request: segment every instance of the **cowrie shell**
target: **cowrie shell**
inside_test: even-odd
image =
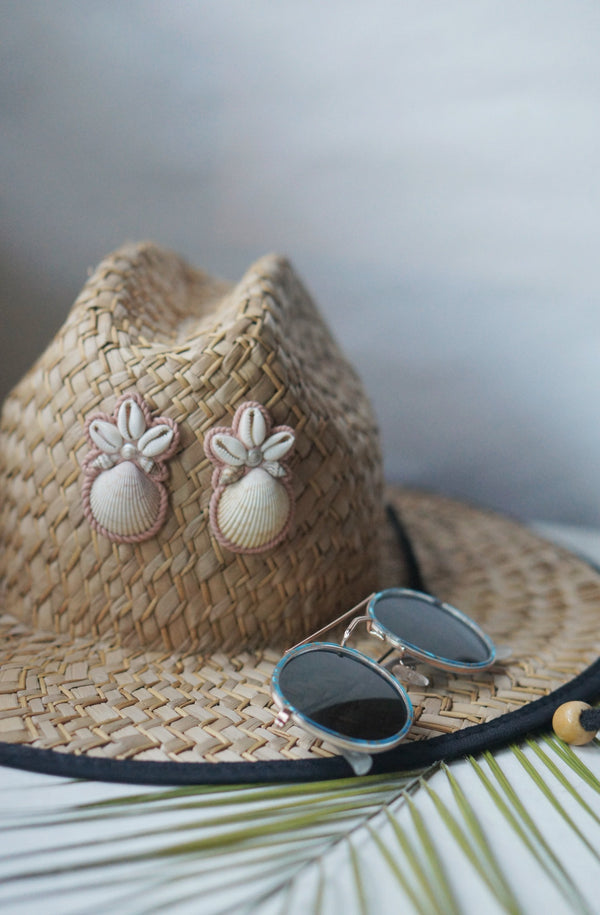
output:
[[[137,402],[132,399],[127,399],[120,405],[117,416],[117,426],[123,438],[127,441],[134,441],[140,438],[146,429],[146,420],[142,410]]]
[[[266,434],[266,423],[261,411],[257,406],[249,406],[242,412],[238,429],[238,436],[245,446],[249,449],[253,449],[261,446],[265,440]]]
[[[95,419],[89,426],[89,434],[94,444],[102,451],[106,453],[113,453],[119,451],[123,443],[123,439],[118,429],[114,424],[101,419]]]
[[[212,437],[211,444],[212,449],[216,457],[224,463],[230,466],[240,466],[246,463],[247,451],[243,444],[236,438],[230,434],[222,433],[217,433]]]

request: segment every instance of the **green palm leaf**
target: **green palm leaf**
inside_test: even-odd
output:
[[[481,824],[471,804],[448,768],[444,767],[457,807],[457,812],[453,812],[450,808],[431,787],[427,789],[443,822],[479,876],[486,884],[501,906],[511,915],[519,915],[521,908],[502,869],[493,854]]]
[[[124,786],[87,784],[33,776],[34,786],[23,798],[25,810],[20,809],[9,771],[4,773],[8,787],[0,791],[5,836],[0,856],[0,905],[7,911],[28,913],[43,904],[45,915],[117,910],[129,913],[190,912],[328,913],[341,911],[350,915],[383,911],[390,892],[396,909],[419,915],[455,915],[470,910],[466,887],[512,915],[526,911],[521,893],[494,837],[500,829],[546,879],[546,885],[569,911],[587,913],[594,910],[561,856],[561,841],[567,836],[596,867],[599,862],[600,826],[598,781],[584,759],[586,754],[552,739],[540,739],[495,754],[395,777],[367,777],[317,784],[210,789],[198,787],[158,789],[132,793]],[[535,820],[543,805],[559,823],[562,831],[544,834]],[[520,794],[512,784],[516,769],[520,774]],[[587,748],[589,764],[598,766],[598,758]],[[484,797],[488,814],[480,816]]]

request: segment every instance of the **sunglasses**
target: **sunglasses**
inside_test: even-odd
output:
[[[474,621],[456,608],[423,592],[402,588],[392,588],[371,595],[336,620],[287,651],[272,673],[271,688],[273,700],[279,711],[275,724],[281,726],[291,719],[311,735],[325,740],[339,748],[358,776],[368,772],[372,764],[371,754],[382,752],[398,745],[410,730],[414,715],[409,696],[400,681],[427,686],[429,680],[412,667],[413,661],[421,661],[442,670],[459,672],[476,671],[490,667],[498,657],[494,644]],[[385,642],[389,649],[378,661],[345,644],[356,627],[364,622],[369,634]],[[339,643],[314,640],[358,612],[365,607],[363,615],[354,616]],[[391,664],[382,663],[391,655],[396,655]]]

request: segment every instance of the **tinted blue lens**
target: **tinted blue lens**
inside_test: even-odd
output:
[[[333,647],[320,646],[305,650],[286,661],[279,674],[278,685],[286,703],[316,724],[344,737],[372,741],[389,739],[400,732],[407,723],[409,712],[403,692],[374,668],[361,661],[359,657]]]

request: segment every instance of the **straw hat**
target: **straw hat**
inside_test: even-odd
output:
[[[269,677],[283,651],[378,588],[412,583],[420,573],[427,590],[472,615],[498,643],[512,646],[510,659],[472,676],[435,672],[428,687],[410,688],[417,721],[405,744],[377,759],[374,770],[403,768],[433,758],[488,746],[549,721],[556,706],[569,697],[587,699],[600,690],[598,608],[600,577],[590,566],[511,520],[428,493],[383,488],[377,428],[362,386],[288,262],[273,255],[260,259],[234,287],[193,269],[172,253],[149,243],[125,246],[98,265],[54,341],[4,403],[0,433],[0,582],[2,598],[0,665],[0,762],[65,774],[148,782],[215,782],[326,777],[351,773],[344,760],[294,726],[277,728]]]

